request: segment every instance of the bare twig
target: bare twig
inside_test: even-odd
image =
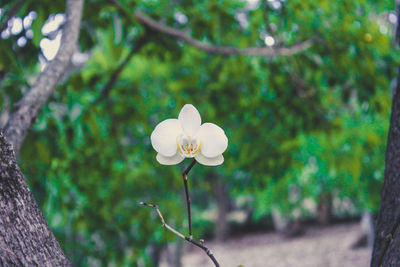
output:
[[[154,209],[157,213],[161,221],[162,225],[162,227],[164,227],[174,234],[183,239],[202,249],[209,257],[212,260],[216,267],[220,266],[218,262],[215,258],[213,254],[210,249],[206,247],[203,243],[205,241],[202,240],[198,242],[189,237],[184,236],[184,235],[166,223],[162,215],[162,214],[157,205],[151,204],[144,202],[139,202],[139,205],[150,207]],[[194,163],[192,162],[191,166],[193,167]]]
[[[139,206],[140,205],[151,207],[155,209],[157,213],[160,218],[162,225],[162,227],[164,227],[176,235],[183,239],[185,239],[185,236],[167,224],[164,219],[161,212],[160,211],[158,207],[158,205],[151,204],[144,202],[139,202]]]
[[[197,160],[193,159],[191,163],[182,173],[183,178],[184,182],[188,213],[189,233],[189,237],[184,236],[184,235],[176,230],[166,223],[157,205],[147,203],[143,202],[139,202],[139,206],[140,205],[151,207],[155,209],[157,213],[160,218],[163,228],[164,227],[176,235],[185,240],[202,249],[209,257],[212,260],[216,267],[220,266],[218,262],[215,258],[213,254],[204,244],[204,240],[200,240],[200,242],[195,241],[193,238],[192,231],[191,216],[190,203],[190,199],[187,180],[188,180],[188,174],[195,164]]]
[[[184,183],[186,199],[187,204],[188,220],[189,234],[189,238],[192,239],[193,237],[192,231],[191,214],[191,201],[188,188],[188,174],[194,165],[195,165],[196,161],[194,158],[192,162],[187,168],[187,169],[182,172],[183,179]]]
[[[39,112],[49,97],[53,92],[58,83],[59,79],[65,71],[69,64],[72,55],[76,48],[79,33],[83,4],[83,0],[66,0],[66,22],[62,34],[61,46],[54,60],[50,61],[31,88],[16,105],[16,110],[11,115],[5,129],[5,136],[12,144],[17,155],[29,128],[35,120]]]

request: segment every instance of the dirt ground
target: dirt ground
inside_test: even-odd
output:
[[[304,236],[292,239],[285,238],[278,234],[274,233],[266,233],[246,235],[242,237],[233,238],[223,243],[209,242],[206,244],[213,252],[222,267],[235,267],[242,265],[245,267],[313,267],[354,267],[369,266],[371,250],[367,248],[354,249],[350,248],[359,236],[359,228],[358,224],[342,224],[338,225],[320,228],[309,228]],[[183,262],[183,267],[201,267],[214,266],[207,256],[199,249],[185,245],[184,251]]]

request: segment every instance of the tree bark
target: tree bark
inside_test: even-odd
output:
[[[72,266],[72,262],[66,257],[36,203],[34,198],[25,181],[20,169],[17,164],[14,152],[12,147],[7,141],[0,129],[0,266]]]
[[[50,61],[31,88],[16,105],[16,110],[13,111],[5,128],[4,133],[8,141],[13,145],[15,153],[18,154],[21,146],[29,129],[34,122],[39,112],[50,96],[53,92],[63,74],[69,65],[71,57],[76,48],[79,33],[83,4],[83,0],[67,0],[66,9],[66,22],[62,31],[62,36],[61,45],[57,54],[54,60]]]
[[[399,76],[398,79],[398,84],[393,98],[392,109],[386,155],[385,171],[384,176],[384,181],[381,193],[381,204],[377,220],[376,235],[371,263],[371,267],[390,266],[400,266],[400,228],[398,227],[400,222],[400,97]]]
[[[390,266],[400,266],[400,177],[400,67],[398,73],[396,89],[393,95],[391,115],[386,154],[385,165],[384,180],[381,195],[381,204],[376,223],[375,239],[371,262],[371,267]],[[400,27],[400,21],[397,22],[396,41],[399,46],[400,43],[399,33]],[[398,1],[396,1],[397,14],[398,18],[400,14],[400,7]]]
[[[400,222],[400,99],[399,76],[398,79],[398,84],[393,98],[392,111],[390,122],[389,134],[386,155],[386,160],[384,177],[384,181],[381,193],[381,205],[377,220],[376,235],[371,264],[372,267],[389,266],[400,266],[400,228],[398,227]]]

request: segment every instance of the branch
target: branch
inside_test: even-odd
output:
[[[315,87],[308,85],[306,81],[304,80],[293,71],[292,72],[289,68],[285,68],[288,73],[291,79],[296,83],[297,87],[295,85],[295,89],[298,96],[302,98],[307,98],[311,97],[317,93],[317,89]]]
[[[236,55],[261,56],[289,56],[298,53],[307,49],[314,43],[314,38],[301,42],[295,44],[289,47],[278,47],[274,48],[266,47],[256,47],[240,48],[229,46],[214,46],[210,44],[205,43],[192,38],[183,31],[172,28],[154,20],[140,11],[136,11],[135,16],[142,24],[152,30],[157,31],[183,41],[201,50],[215,54],[220,54],[229,56]],[[119,4],[116,8],[124,10],[124,15],[126,12]],[[113,3],[117,2],[114,0]]]
[[[107,98],[110,92],[118,80],[119,76],[123,70],[129,62],[132,57],[146,44],[148,40],[148,36],[144,34],[144,36],[140,38],[137,42],[134,43],[129,53],[126,57],[121,63],[113,72],[110,79],[107,83],[102,89],[99,96],[95,101],[94,104],[96,104]]]
[[[229,56],[236,55],[261,56],[289,56],[303,51],[309,48],[316,40],[316,38],[312,38],[308,40],[295,44],[289,47],[278,47],[274,48],[266,47],[258,47],[240,48],[229,46],[214,46],[210,44],[196,40],[188,35],[183,31],[167,26],[154,20],[145,14],[139,11],[135,11],[134,16],[116,0],[107,0],[113,5],[133,24],[137,20],[145,26],[154,31],[162,33],[183,41],[201,50],[215,54],[220,54]]]
[[[132,24],[135,23],[136,19],[130,12],[130,11],[123,7],[118,1],[119,0],[108,0],[108,2],[116,7]]]
[[[53,92],[58,83],[59,79],[65,71],[69,64],[72,55],[76,48],[79,33],[83,4],[83,0],[67,0],[66,5],[66,22],[63,31],[61,45],[55,59],[49,62],[34,84],[30,89],[16,105],[16,110],[12,113],[8,122],[5,128],[5,136],[12,144],[17,155],[19,151],[27,132],[35,120],[39,112],[50,96]]]
[[[203,245],[204,240],[200,240],[200,243],[195,241],[190,237],[186,237],[182,234],[166,223],[162,215],[162,214],[157,205],[147,203],[143,202],[139,202],[139,205],[150,207],[152,207],[157,213],[160,218],[162,225],[162,227],[164,227],[170,231],[174,234],[183,239],[202,249],[210,258],[212,260],[216,267],[220,266],[210,249]],[[190,164],[194,166],[194,163]]]

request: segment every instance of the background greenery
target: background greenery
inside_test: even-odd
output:
[[[81,52],[91,56],[85,64],[62,83],[42,111],[26,140],[20,155],[20,164],[45,216],[67,254],[80,266],[115,264],[119,266],[149,266],[153,264],[149,249],[174,241],[175,237],[162,229],[150,210],[137,205],[138,201],[158,203],[168,221],[185,233],[186,226],[181,171],[188,162],[173,167],[158,165],[148,137],[156,124],[165,118],[176,117],[184,103],[192,103],[198,108],[204,121],[214,122],[224,128],[229,139],[229,145],[223,166],[213,168],[197,165],[189,175],[194,209],[195,236],[212,235],[214,222],[212,214],[216,210],[215,181],[222,182],[227,190],[232,208],[245,211],[248,216],[246,223],[255,224],[270,216],[273,208],[294,218],[316,217],[304,203],[317,203],[322,195],[332,195],[337,203],[351,203],[351,207],[336,216],[357,215],[364,210],[377,211],[380,188],[383,178],[384,156],[391,100],[391,90],[400,58],[391,38],[396,20],[393,1],[344,0],[228,1],[173,1],[151,0],[143,1],[121,0],[120,4],[130,13],[139,10],[170,26],[185,30],[194,38],[214,44],[240,47],[265,46],[264,37],[273,36],[276,46],[287,46],[312,38],[318,39],[310,49],[288,57],[223,56],[208,53],[158,33],[146,31],[141,25],[120,13],[110,1],[88,1],[85,5],[79,45]],[[1,108],[5,110],[17,102],[34,81],[40,71],[39,57],[45,62],[40,46],[42,38],[55,38],[50,34],[44,36],[41,29],[50,16],[64,12],[64,1],[45,0],[38,1],[26,0],[17,14],[21,19],[36,11],[32,25],[15,34],[3,35],[0,44],[0,74]],[[128,55],[133,46],[144,37],[147,42],[127,63],[109,94],[104,95],[104,89],[115,71]],[[1,23],[5,20],[7,12],[17,1],[1,1]],[[24,47],[16,44],[20,37],[27,37]]]

